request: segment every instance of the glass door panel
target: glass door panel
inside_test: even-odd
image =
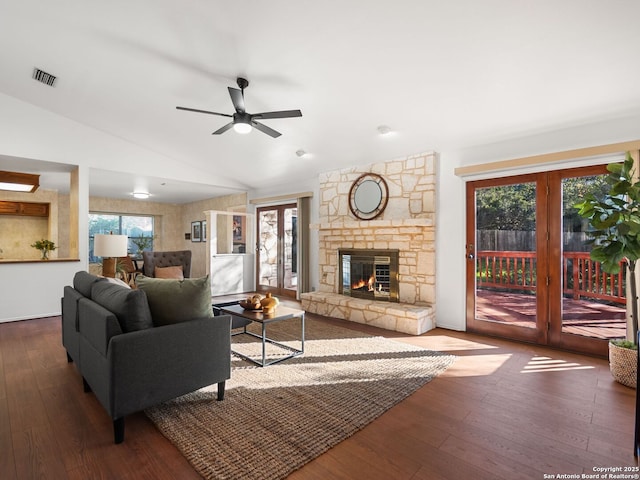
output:
[[[536,287],[537,283],[536,224],[535,220],[536,208],[536,185],[532,182],[520,184],[484,187],[476,189],[476,286],[475,319],[528,328],[536,328]]]
[[[552,264],[552,281],[560,288],[551,290],[550,344],[564,348],[602,356],[607,355],[607,343],[608,339],[624,337],[626,330],[625,284],[624,271],[614,276],[603,272],[599,262],[591,261],[589,240],[586,233],[589,228],[588,223],[578,215],[575,205],[591,192],[596,196],[608,190],[604,166],[593,166],[550,173],[551,203],[558,204],[559,219],[550,221],[550,229],[553,246],[551,251],[559,251],[559,256],[549,259]]]
[[[257,264],[258,268],[257,285],[266,289],[270,287],[278,288],[278,209],[266,210],[260,209],[257,217],[258,225],[258,260]]]
[[[257,272],[257,290],[262,291],[268,291],[277,294],[295,297],[297,292],[298,278],[297,229],[297,208],[295,204],[270,207],[262,207],[257,210],[258,251]]]
[[[297,214],[297,208],[293,207],[288,207],[284,209],[284,261],[284,267],[283,288],[295,291],[297,288]]]
[[[467,183],[467,328],[472,331],[527,341],[546,342],[547,305],[545,296],[547,272],[544,262],[539,261],[546,253],[547,245],[538,226],[539,219],[546,206],[544,182],[534,174]]]

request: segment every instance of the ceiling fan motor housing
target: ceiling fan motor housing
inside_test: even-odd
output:
[[[250,114],[249,114],[245,112],[238,112],[233,114],[233,122],[234,124],[238,123],[242,123],[251,124],[251,119]]]
[[[247,87],[248,87],[249,83],[247,79],[240,77],[238,77],[237,80],[237,84],[240,89],[243,90]]]

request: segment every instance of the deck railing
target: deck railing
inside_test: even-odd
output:
[[[478,287],[485,287],[506,288],[510,290],[520,290],[534,292],[536,289],[536,256],[535,252],[514,251],[477,251],[476,272],[476,279]]]
[[[563,293],[575,299],[583,297],[599,299],[619,304],[626,304],[625,291],[624,268],[617,274],[609,274],[603,271],[600,263],[591,260],[588,252],[563,252]],[[502,289],[532,293],[536,291],[537,283],[537,260],[535,252],[513,251],[478,251],[476,265],[476,281],[478,287]]]

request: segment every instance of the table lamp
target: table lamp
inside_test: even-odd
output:
[[[115,277],[116,263],[117,257],[123,257],[127,255],[128,245],[128,239],[127,235],[99,234],[94,235],[94,255],[103,258],[102,274],[106,277]]]

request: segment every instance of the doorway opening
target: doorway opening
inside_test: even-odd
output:
[[[258,291],[282,295],[295,298],[297,296],[298,282],[298,211],[297,204],[276,205],[257,208],[257,239],[258,245],[256,285]]]

